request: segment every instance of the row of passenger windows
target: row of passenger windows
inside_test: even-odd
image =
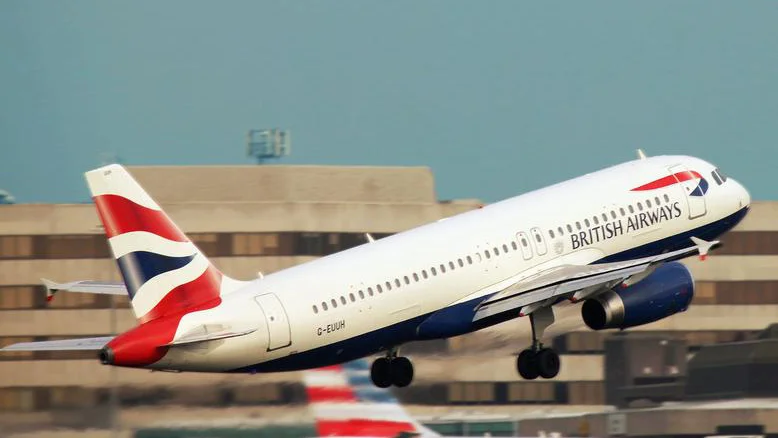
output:
[[[653,206],[659,207],[662,203],[659,196],[655,196],[653,205],[650,199],[645,200],[645,203],[638,201],[636,207],[630,204],[625,207],[610,210],[610,218],[616,220],[619,216],[623,217],[627,215],[627,211],[631,214],[644,211],[644,209],[649,209]],[[591,222],[588,218],[583,220],[583,225],[586,229],[593,225],[597,227],[601,223],[606,224],[609,220],[608,213],[602,213],[601,216],[593,215]],[[559,226],[556,230],[560,236],[564,236],[564,228],[569,233],[573,233],[573,227],[570,223],[564,226]],[[575,229],[581,231],[582,225],[580,221],[575,221]],[[665,203],[670,203],[670,198],[666,193],[663,197]],[[556,237],[553,229],[549,229],[549,236],[552,238]],[[540,243],[539,236],[536,237]]]
[[[427,270],[423,270],[419,273],[414,272],[410,275],[406,275],[401,278],[396,278],[392,281],[387,281],[362,289],[355,293],[351,292],[347,295],[342,295],[338,298],[333,298],[328,301],[322,301],[320,305],[312,304],[312,309],[314,313],[319,313],[320,309],[326,311],[332,308],[336,308],[340,305],[344,305],[355,302],[384,292],[407,285],[441,275],[472,264],[480,262],[483,260],[481,252],[473,255],[469,255],[463,258],[459,258],[455,261],[449,261],[448,264],[442,263],[438,266],[434,266]],[[501,254],[507,254],[511,249],[514,251],[519,250],[516,241],[511,241],[510,244],[503,244],[483,251],[483,257],[490,259]],[[523,245],[527,245],[526,240]]]

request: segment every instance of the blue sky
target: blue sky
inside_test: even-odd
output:
[[[0,187],[10,191],[22,202],[81,202],[88,198],[81,173],[100,164],[102,154],[115,153],[127,164],[249,164],[244,145],[247,129],[278,126],[293,131],[293,153],[284,163],[370,165],[428,165],[434,170],[441,199],[471,197],[493,201],[632,158],[639,146],[649,154],[677,153],[696,155],[720,165],[726,173],[744,182],[756,199],[778,199],[773,170],[778,160],[778,2],[670,1],[631,2],[409,1],[132,1],[39,1],[5,0],[0,3]]]

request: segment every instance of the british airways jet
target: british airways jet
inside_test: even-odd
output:
[[[706,161],[688,156],[645,156],[641,153],[637,159],[397,234],[249,281],[234,280],[219,272],[121,165],[109,165],[87,172],[86,179],[124,283],[76,282],[54,287],[77,292],[128,293],[139,324],[118,336],[12,344],[3,350],[96,350],[103,364],[157,370],[243,373],[272,372],[317,368],[378,354],[370,369],[371,380],[377,387],[408,386],[413,378],[413,365],[399,350],[407,342],[457,336],[515,318],[528,317],[532,328],[532,345],[517,356],[516,369],[524,379],[554,378],[561,368],[558,353],[542,344],[544,330],[554,322],[554,305],[562,301],[580,302],[583,322],[593,330],[624,329],[650,323],[685,310],[693,297],[694,283],[689,271],[676,260],[695,255],[704,258],[722,234],[733,228],[748,212],[751,197],[743,186]]]

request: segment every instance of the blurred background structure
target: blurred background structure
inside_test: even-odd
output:
[[[778,313],[778,202],[755,202],[750,213],[708,261],[687,260],[697,281],[694,303],[687,312],[621,333],[592,331],[582,325],[577,305],[561,306],[558,323],[548,330],[555,348],[564,356],[559,377],[549,381],[522,381],[515,371],[515,354],[529,343],[529,322],[519,318],[483,331],[453,339],[412,344],[403,348],[418,366],[414,385],[395,392],[413,414],[442,431],[457,434],[490,431],[493,436],[557,431],[566,435],[705,436],[731,426],[778,434],[778,331],[772,326]],[[377,238],[479,207],[479,200],[437,200],[432,171],[424,167],[271,166],[129,166],[129,170],[180,226],[225,273],[243,280],[365,243],[367,231]],[[0,354],[0,432],[49,437],[55,429],[89,430],[107,435],[113,426],[123,436],[171,436],[176,427],[195,425],[301,427],[311,423],[299,373],[244,375],[178,374],[113,368],[100,365],[92,353],[22,353]],[[130,328],[135,322],[126,298],[62,292],[49,303],[40,277],[62,282],[87,279],[120,280],[93,206],[86,204],[19,204],[0,205],[0,345],[26,341],[109,334]]]

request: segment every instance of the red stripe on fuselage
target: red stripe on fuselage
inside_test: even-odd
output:
[[[134,231],[144,231],[152,233],[169,240],[180,242],[187,242],[188,240],[163,211],[149,209],[119,195],[100,195],[93,198],[99,215],[108,238]]]
[[[356,402],[357,400],[356,396],[350,387],[307,387],[306,389],[309,403],[317,403],[328,402],[339,403]]]
[[[686,171],[680,172],[656,180],[633,189],[630,191],[642,191],[658,189],[674,184],[696,178],[702,178],[698,172],[694,171]]]
[[[355,419],[347,420],[317,420],[317,431],[320,436],[346,436],[393,437],[405,432],[414,432],[415,428],[412,423],[383,420]]]
[[[140,322],[143,323],[168,315],[179,312],[190,312],[196,307],[201,310],[200,306],[204,303],[212,302],[220,297],[220,291],[222,278],[222,274],[213,265],[209,265],[207,269],[196,279],[187,283],[178,286],[174,288],[165,295],[155,307],[140,318]],[[204,308],[216,307],[215,306],[206,307]]]

